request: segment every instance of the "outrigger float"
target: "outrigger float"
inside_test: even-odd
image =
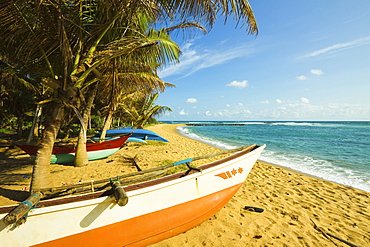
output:
[[[0,247],[22,247],[35,246],[42,247],[61,246],[96,247],[105,246],[109,247],[120,246],[146,246],[187,231],[203,222],[220,210],[234,195],[242,185],[265,146],[252,145],[247,147],[231,150],[185,160],[164,166],[125,175],[119,177],[71,186],[67,186],[44,189],[32,195],[26,200],[17,205],[0,207]],[[233,154],[220,160],[197,167],[193,167],[189,162],[201,159],[232,152]],[[169,175],[165,175],[170,168],[186,163],[187,170]],[[41,194],[43,200],[39,200]]]

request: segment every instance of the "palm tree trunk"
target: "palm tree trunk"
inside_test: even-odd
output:
[[[31,193],[35,193],[41,189],[46,188],[53,187],[50,170],[50,159],[57,134],[64,120],[65,115],[65,111],[64,107],[60,105],[56,105],[48,118],[45,130],[44,130],[42,139],[37,152],[35,161],[33,169],[31,185]]]
[[[109,108],[108,112],[107,116],[106,116],[104,124],[101,135],[100,140],[101,141],[103,141],[104,140],[106,136],[106,132],[110,127],[112,122],[113,116],[114,111],[110,109]]]
[[[75,158],[74,160],[74,164],[76,167],[80,167],[88,165],[88,158],[86,146],[86,130],[87,124],[85,124],[85,120],[83,124],[86,126],[83,129],[81,125],[81,128],[79,133],[78,140],[76,150]]]
[[[23,129],[23,125],[24,115],[22,114],[18,114],[17,121],[17,135],[19,140],[22,136]]]
[[[86,138],[88,122],[91,114],[91,110],[97,91],[98,85],[97,83],[95,87],[89,95],[89,97],[86,103],[85,110],[84,108],[81,124],[81,128],[79,134],[78,140],[75,157],[74,164],[76,167],[80,167],[88,165],[88,156],[86,146]]]
[[[38,127],[39,121],[42,111],[42,106],[39,104],[38,103],[35,112],[35,114],[33,120],[31,129],[28,137],[26,143],[30,143],[33,137],[34,136],[38,136]]]

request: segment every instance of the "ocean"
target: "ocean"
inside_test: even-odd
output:
[[[260,160],[298,171],[303,173],[330,181],[359,189],[365,191],[370,192],[370,122],[295,122],[269,122],[215,121],[217,122],[191,121],[187,122],[167,121],[166,123],[182,123],[194,125],[192,126],[178,127],[181,134],[191,138],[225,150],[252,144],[267,145],[260,158]]]

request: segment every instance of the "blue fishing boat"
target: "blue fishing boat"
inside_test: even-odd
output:
[[[148,143],[145,140],[137,138],[131,137],[130,137],[125,141],[128,142],[133,142],[144,143]],[[104,141],[106,141],[119,138],[121,136],[112,136],[104,138]],[[96,136],[90,137],[88,138],[94,141],[96,141],[100,139],[100,133],[99,136]]]
[[[132,134],[130,138],[135,138],[139,139],[144,140],[156,141],[169,142],[169,141],[160,136],[154,132],[149,130],[143,129],[130,129],[125,128],[121,129],[115,129],[107,130],[106,135],[107,138],[110,137],[124,134],[128,134],[130,133]],[[100,137],[101,133],[101,132],[94,136],[94,138]]]

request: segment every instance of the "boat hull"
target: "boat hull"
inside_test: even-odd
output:
[[[94,151],[89,151],[87,152],[88,158],[89,161],[102,159],[106,158],[111,155],[112,155],[118,151],[120,149],[118,148],[114,148],[110,149],[106,149]],[[75,153],[68,153],[66,154],[52,154],[51,156],[50,163],[53,164],[70,163],[74,162],[75,157]],[[32,154],[31,157],[35,158],[34,154],[33,156]]]
[[[147,142],[145,140],[138,138],[133,137],[129,137],[126,142],[135,142],[144,143],[146,144]],[[99,137],[90,137],[91,140],[98,140],[101,138]],[[109,137],[105,138],[105,140],[111,140],[116,138],[118,137]]]
[[[106,131],[106,135],[107,137],[117,135],[123,134],[127,134],[131,133],[131,137],[143,140],[157,141],[168,142],[170,142],[164,138],[160,136],[154,132],[144,129],[112,129]],[[99,134],[98,134],[94,137],[98,137],[101,135]]]
[[[127,135],[100,143],[87,143],[86,148],[89,161],[94,160],[102,159],[107,157],[117,152],[122,146],[126,142],[130,135]],[[74,162],[76,147],[75,145],[65,145],[63,146],[54,146],[53,149],[50,161],[50,163],[69,163]],[[23,145],[16,143],[14,143],[32,157],[35,157],[38,149],[38,147],[33,145]]]
[[[216,213],[229,201],[239,188],[240,184],[227,189],[195,200],[164,209],[124,221],[69,236],[33,246],[42,247],[77,246],[105,246],[109,247],[116,246],[146,246],[160,241],[167,238],[177,235],[190,229],[198,225]]]
[[[30,212],[26,223],[14,229],[0,221],[0,246],[105,246],[109,247],[118,246],[146,246],[186,231],[206,220],[224,206],[236,192],[243,183],[264,147],[264,145],[251,152],[204,166],[202,172],[195,172],[186,176],[176,174],[152,181],[125,187],[129,200],[128,204],[123,207],[119,207],[112,196],[103,196],[94,199],[77,201],[70,197],[65,199],[58,199],[60,203],[54,203],[55,200],[44,201],[44,204]],[[64,204],[63,200],[70,201]],[[172,178],[178,176],[177,180]],[[0,216],[2,219],[5,214]]]

